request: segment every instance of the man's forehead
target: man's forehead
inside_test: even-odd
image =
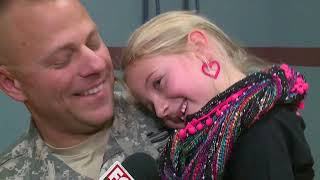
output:
[[[72,22],[74,24],[84,19],[91,20],[89,16],[86,11],[78,0],[16,0],[15,3],[11,3],[10,7],[0,17],[1,20],[0,25],[1,29],[0,30],[2,34],[10,33],[11,32],[16,34],[20,32],[25,33],[32,35],[40,33],[42,31],[48,30],[56,28],[57,29],[62,29],[67,26],[71,26]]]
[[[46,18],[55,17],[60,13],[72,15],[74,16],[75,14],[82,15],[86,15],[86,11],[78,0],[21,0],[17,0],[18,2],[14,3],[12,3],[8,9],[8,14],[11,14],[11,17],[16,17],[17,19],[16,20],[27,18],[31,18],[36,19],[37,16],[39,20],[42,17]],[[64,17],[67,19],[70,17]]]
[[[9,49],[6,50],[14,49],[23,51],[28,50],[30,55],[34,51],[38,53],[48,47],[48,42],[53,46],[61,46],[62,41],[66,41],[73,36],[77,36],[77,38],[86,38],[85,36],[93,30],[95,29],[95,25],[78,0],[56,0],[45,3],[41,3],[33,6],[29,5],[15,6],[17,7],[12,6],[9,14],[7,18],[7,24],[4,24],[4,21],[0,22],[0,27],[7,30],[0,30],[0,31],[4,37],[5,46],[1,45]],[[81,23],[85,24],[81,30],[78,28]],[[47,47],[40,47],[45,46]]]

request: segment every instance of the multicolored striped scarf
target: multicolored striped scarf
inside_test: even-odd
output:
[[[308,85],[302,75],[296,72],[286,64],[279,66],[274,66],[266,70],[249,75],[212,99],[200,110],[196,113],[186,117],[186,127],[172,134],[161,155],[160,162],[160,172],[163,179],[212,179],[216,180],[222,178],[226,163],[230,156],[234,144],[238,139],[242,131],[249,128],[266,113],[277,104],[290,104],[298,108],[303,108],[303,99],[308,89]]]

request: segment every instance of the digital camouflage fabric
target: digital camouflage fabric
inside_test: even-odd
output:
[[[132,103],[127,92],[121,83],[116,83],[114,92],[115,98],[115,113],[110,135],[107,144],[100,176],[116,161],[123,161],[128,156],[136,152],[144,152],[150,155],[156,159],[159,157],[159,152],[167,140],[168,132],[154,116],[144,112]],[[45,180],[57,179],[62,180],[89,180],[90,178],[83,176],[78,172],[76,172],[62,161],[52,154],[50,153],[49,149],[42,140],[34,124],[31,121],[29,130],[11,147],[9,151],[1,154],[0,159],[0,179],[13,180],[32,180],[36,179]]]

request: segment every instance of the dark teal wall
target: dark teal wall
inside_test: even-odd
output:
[[[214,21],[232,37],[250,46],[291,46],[320,47],[320,25],[318,18],[320,15],[319,9],[320,5],[320,0],[254,0],[200,0],[200,13]],[[82,0],[88,8],[91,14],[98,24],[101,29],[102,35],[107,39],[107,43],[112,46],[124,46],[127,38],[132,30],[142,24],[142,0],[136,0],[132,1],[124,0],[107,0],[103,1],[95,0]],[[182,8],[182,0],[160,0],[161,4],[161,11],[176,10]],[[150,17],[155,15],[155,0],[149,0]],[[194,0],[190,0],[191,9],[194,6]]]
[[[320,47],[320,24],[318,18],[320,15],[319,9],[320,5],[320,0],[283,0],[279,1],[273,0],[240,0],[200,0],[200,13],[212,20],[234,39],[247,46],[273,46],[296,47]],[[108,46],[125,46],[129,34],[142,23],[142,0],[82,0],[100,29],[103,38]],[[320,85],[318,78],[320,75],[320,67],[296,67],[306,75],[311,87],[306,103],[306,107],[303,113],[307,126],[305,133],[310,144],[316,163],[316,169],[317,177],[314,179],[320,179],[320,141],[316,138],[320,137],[320,133],[318,129],[320,126],[320,121],[316,113],[319,109],[320,105]],[[0,151],[4,150],[8,145],[27,129],[28,123],[29,115],[23,105],[14,102],[0,92]],[[161,0],[161,11],[176,10],[182,8],[182,0]],[[150,17],[155,15],[155,6],[154,1],[150,1],[149,8]],[[194,1],[190,0],[192,8]]]
[[[319,142],[320,132],[319,130],[320,124],[319,112],[320,108],[320,94],[319,96],[320,88],[319,78],[320,76],[320,67],[296,67],[296,70],[304,74],[310,86],[310,88],[307,97],[305,101],[305,108],[302,112],[302,115],[306,123],[306,125],[305,134],[311,148],[311,149],[315,162],[316,177],[315,180],[319,180],[320,178],[320,140]]]

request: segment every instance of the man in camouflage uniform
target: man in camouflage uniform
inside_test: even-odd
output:
[[[155,119],[141,112],[128,99],[128,95],[121,84],[117,82],[113,93],[113,86],[114,80],[110,55],[99,35],[95,25],[84,8],[78,0],[0,0],[0,89],[6,94],[15,100],[24,103],[31,113],[31,121],[29,131],[23,136],[6,152],[0,156],[0,179],[96,179],[116,160],[122,161],[125,157],[136,152],[145,152],[157,158],[167,136],[167,131],[160,129]],[[100,172],[101,163],[105,161],[104,166]]]
[[[165,129],[161,129],[162,125],[154,121],[154,117],[143,112],[131,103],[126,92],[120,83],[115,83],[115,113],[113,125],[111,128],[111,132],[106,147],[104,165],[101,170],[99,177],[116,161],[121,162],[128,156],[136,152],[144,152],[156,159],[159,157],[159,153],[166,141],[168,133]],[[58,158],[52,155],[38,133],[33,123],[31,123],[29,130],[13,147],[10,151],[5,153],[0,159],[0,179],[67,179],[91,179],[86,177],[75,171]]]

